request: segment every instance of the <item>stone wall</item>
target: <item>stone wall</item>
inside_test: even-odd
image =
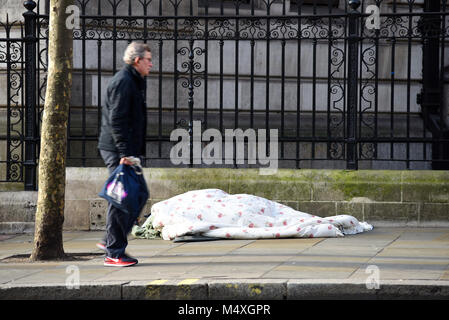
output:
[[[335,170],[301,170],[279,169],[275,175],[259,175],[258,169],[195,169],[173,168],[145,168],[144,173],[150,192],[150,198],[141,215],[140,223],[145,220],[144,215],[150,213],[151,204],[194,189],[219,188],[231,194],[246,193],[281,202],[295,209],[323,217],[341,214],[350,214],[362,221],[366,221],[376,226],[449,226],[449,171],[386,171],[361,170],[357,171]],[[97,195],[107,177],[107,168],[67,168],[65,217],[64,228],[68,230],[104,230],[107,202]],[[17,192],[0,189],[0,225],[0,233],[13,233],[32,232],[38,192]]]

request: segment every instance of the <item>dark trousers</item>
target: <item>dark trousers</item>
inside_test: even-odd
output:
[[[128,244],[127,237],[131,230],[137,218],[137,216],[130,215],[109,204],[108,207],[106,222],[106,233],[103,240],[106,245],[107,252],[107,256],[114,258],[118,258],[123,255]],[[108,169],[110,174],[118,167],[120,160],[118,153],[104,150],[100,150],[100,153]]]

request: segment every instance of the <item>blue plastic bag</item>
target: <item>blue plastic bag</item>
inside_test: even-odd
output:
[[[149,192],[143,174],[141,166],[133,166],[122,164],[120,164],[112,173],[105,183],[99,195],[101,197],[105,199],[114,206],[122,211],[137,217],[140,213],[149,197]]]

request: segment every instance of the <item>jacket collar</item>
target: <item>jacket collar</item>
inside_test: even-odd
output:
[[[126,70],[132,75],[134,79],[138,84],[142,89],[144,86],[144,77],[141,76],[138,72],[132,65],[128,64],[126,64],[125,67]]]

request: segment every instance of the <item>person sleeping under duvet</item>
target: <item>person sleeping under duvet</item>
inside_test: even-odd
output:
[[[253,195],[243,194],[230,194],[218,189],[203,189],[190,191],[152,205],[150,216],[141,227],[135,226],[133,236],[144,238],[152,238],[160,236],[165,240],[173,240],[180,237],[194,235],[211,238],[242,239],[328,237],[342,237],[346,234],[356,234],[373,229],[372,225],[365,222],[359,222],[355,217],[348,215],[340,215],[323,218],[299,211],[277,202]]]

